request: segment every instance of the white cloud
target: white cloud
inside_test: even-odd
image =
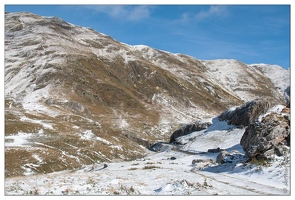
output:
[[[132,10],[131,11],[129,16],[127,17],[131,20],[139,20],[144,18],[148,18],[150,15],[150,7],[148,6],[138,6],[136,7]]]
[[[227,7],[225,6],[210,6],[209,10],[205,11],[203,10],[201,11],[197,14],[196,14],[194,18],[198,21],[199,21],[209,18],[218,16],[222,17],[220,16],[226,16],[228,13]]]
[[[180,23],[190,23],[193,21],[199,22],[213,17],[224,17],[228,15],[229,13],[227,6],[210,6],[209,9],[205,10],[201,10],[200,12],[196,13],[192,13],[188,12],[182,13],[181,17],[178,19],[173,22]]]
[[[88,8],[92,9],[98,12],[106,14],[111,17],[113,18],[125,20],[130,21],[138,21],[147,18],[149,18],[151,13],[151,6],[126,6],[122,5],[120,6],[114,5],[116,6],[104,6],[98,5],[100,6],[88,6]]]
[[[178,20],[176,20],[176,22],[180,22],[185,23],[191,20],[192,17],[190,13],[183,13],[180,19]]]

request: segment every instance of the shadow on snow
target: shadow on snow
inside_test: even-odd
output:
[[[224,172],[235,173],[239,172],[239,170],[234,170],[237,164],[246,162],[248,159],[247,155],[246,157],[243,150],[240,144],[237,144],[233,146],[226,149],[225,150],[231,154],[229,159],[225,159],[227,160],[225,163],[212,166],[209,166],[205,168],[201,169],[201,171],[205,171],[215,173],[220,173]],[[231,152],[234,151],[236,152]]]

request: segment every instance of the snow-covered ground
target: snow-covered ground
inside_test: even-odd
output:
[[[80,169],[72,171],[65,171],[41,175],[30,175],[21,177],[5,178],[5,195],[285,195],[290,195],[290,158],[278,157],[272,162],[265,165],[258,165],[254,163],[246,163],[244,153],[239,143],[245,129],[239,129],[233,126],[229,126],[226,122],[214,118],[203,121],[211,121],[212,125],[207,129],[184,136],[178,140],[182,145],[170,148],[162,152],[153,152],[149,151],[146,157],[137,160],[121,162],[103,163],[99,163],[89,166],[84,166]],[[230,163],[219,164],[215,163],[218,153],[212,153],[207,150],[219,148],[235,153],[237,159]]]

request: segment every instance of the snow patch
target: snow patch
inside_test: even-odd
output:
[[[19,133],[15,135],[5,136],[5,146],[7,147],[11,146],[9,147],[28,147],[30,146],[28,140],[28,139],[32,137],[32,133],[25,133],[21,131],[19,132],[17,132]]]
[[[274,106],[268,109],[266,113],[261,115],[258,117],[258,121],[261,122],[262,118],[270,114],[271,113],[281,113],[281,111],[286,107],[282,105],[277,105],[275,106]]]
[[[99,141],[101,141],[106,144],[109,145],[113,144],[107,140],[104,139],[100,137],[96,137],[95,139]]]
[[[20,121],[23,121],[33,123],[42,125],[44,128],[48,129],[52,129],[52,130],[54,129],[52,125],[50,123],[46,122],[43,121],[45,120],[41,120],[31,119],[25,116],[22,116],[20,119]],[[43,129],[42,132],[43,134]]]
[[[91,131],[93,130],[87,130],[83,132],[78,135],[82,138],[80,139],[89,140],[95,140],[100,141],[110,146],[110,148],[121,150],[122,150],[122,146],[118,145],[114,145],[109,141],[103,138],[97,136]]]

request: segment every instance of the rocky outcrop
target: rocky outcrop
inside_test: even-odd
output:
[[[262,118],[261,121],[257,121],[249,125],[246,130],[240,141],[240,143],[244,150],[246,155],[250,158],[263,159],[272,159],[274,155],[281,156],[289,151],[290,141],[290,116],[289,109],[283,109],[281,113],[271,113]]]
[[[169,143],[175,142],[176,138],[189,134],[193,132],[203,130],[208,128],[211,124],[210,122],[203,123],[195,122],[194,123],[188,124],[173,132],[170,138],[170,139]]]
[[[227,110],[217,117],[221,120],[226,121],[230,124],[235,125],[240,125],[247,126],[262,114],[266,113],[267,110],[271,107],[272,103],[271,104],[271,99],[267,98],[259,98],[252,101],[250,101],[243,105],[234,109],[231,109]]]

